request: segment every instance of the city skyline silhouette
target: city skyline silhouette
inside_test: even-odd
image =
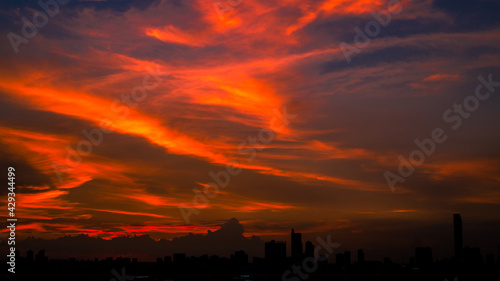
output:
[[[500,239],[500,28],[500,0],[122,0],[5,0],[0,3],[0,163],[4,184],[0,194],[3,223],[0,229],[0,259],[5,263],[1,278],[27,280],[42,278],[122,281],[136,279],[162,281],[203,280],[357,280],[497,280]]]
[[[128,275],[132,280],[140,274],[141,279],[152,280],[161,276],[168,276],[182,280],[196,280],[196,278],[216,278],[206,274],[213,274],[221,280],[266,280],[306,280],[330,280],[331,274],[348,274],[352,280],[373,280],[379,273],[391,278],[404,276],[413,280],[425,280],[436,279],[445,276],[458,276],[463,280],[479,280],[477,278],[500,278],[500,245],[496,245],[499,252],[483,254],[479,247],[463,246],[461,214],[453,214],[453,237],[450,241],[454,247],[454,254],[448,257],[435,257],[431,247],[415,247],[413,256],[409,257],[408,261],[398,262],[387,256],[380,260],[367,260],[363,249],[356,249],[357,257],[351,256],[351,249],[344,249],[340,243],[332,243],[331,236],[325,239],[318,237],[315,243],[309,241],[301,242],[302,234],[291,228],[289,242],[272,240],[264,242],[257,237],[251,237],[254,241],[264,247],[264,256],[254,256],[250,258],[247,252],[237,247],[242,247],[242,240],[236,245],[231,245],[235,250],[228,255],[206,254],[194,255],[186,254],[181,248],[159,249],[164,255],[157,255],[155,260],[142,260],[132,254],[125,256],[115,255],[99,258],[83,258],[49,259],[44,248],[34,252],[31,248],[24,256],[17,251],[16,255],[22,266],[55,266],[61,263],[73,265],[85,264],[101,274],[103,269],[118,265],[135,269],[135,274]],[[230,236],[215,238],[209,235],[217,235],[218,231],[224,236],[229,233],[224,228],[243,231],[237,219],[233,218],[224,224],[220,230],[199,238],[206,238],[203,242],[209,244],[217,243],[219,248],[224,248],[231,240]],[[145,236],[115,238],[124,240],[114,246],[131,253],[137,245],[126,240],[139,240],[139,247],[144,247],[147,252],[153,252],[146,242],[159,243]],[[66,242],[91,248],[103,248],[103,244],[93,243],[87,244],[76,241]],[[192,267],[205,270],[196,274],[192,274]],[[230,266],[232,270],[224,270],[218,266]],[[66,275],[54,274],[59,278],[67,278]],[[114,239],[110,241],[103,240],[102,243],[111,243]],[[57,241],[64,248],[64,241]],[[48,246],[45,240],[41,245]],[[84,237],[71,237],[76,239]]]

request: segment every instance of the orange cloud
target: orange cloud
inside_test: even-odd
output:
[[[427,82],[446,81],[457,81],[461,79],[461,76],[457,74],[443,74],[439,73],[427,77],[422,81]]]
[[[98,209],[91,208],[87,208],[87,210],[89,210],[103,212],[113,213],[126,215],[141,216],[146,216],[158,218],[168,218],[169,216],[160,215],[151,213],[135,212],[126,211],[116,210]]]
[[[53,190],[49,191],[32,194],[24,194],[17,199],[20,205],[24,208],[47,209],[72,209],[78,203],[71,203],[65,200],[58,199],[58,197],[65,195],[69,193],[68,191],[58,190]]]
[[[201,40],[192,35],[188,33],[184,32],[178,28],[172,25],[169,25],[162,28],[150,28],[146,29],[146,34],[168,43],[172,43],[186,45],[199,47],[203,47],[205,43]]]
[[[426,172],[430,173],[435,180],[443,180],[450,177],[469,177],[486,182],[490,181],[495,182],[500,182],[500,159],[492,158],[484,158],[482,159],[472,159],[453,161],[430,163],[425,165]]]
[[[247,213],[263,211],[270,211],[274,212],[293,209],[297,209],[298,208],[293,206],[284,204],[274,203],[252,202],[248,202],[251,204],[240,206],[232,206],[222,205],[219,207],[226,209],[230,209],[236,212],[240,212]]]
[[[170,206],[177,207],[179,203],[171,198],[162,197],[153,195],[145,194],[145,192],[138,190],[134,190],[130,192],[135,195],[125,194],[119,195],[123,197],[132,199],[146,203],[150,205],[157,206]]]
[[[294,32],[306,26],[316,20],[323,12],[325,15],[338,14],[346,15],[344,14],[362,14],[377,10],[386,4],[386,2],[379,0],[375,1],[367,0],[358,0],[354,1],[350,0],[327,0],[320,3],[319,1],[311,5],[305,4],[301,5],[303,16],[299,18],[296,24],[292,25],[286,30],[286,34],[290,35]]]
[[[498,192],[488,192],[490,193],[485,193],[477,195],[455,198],[454,201],[462,203],[466,203],[487,204],[500,204],[500,193]]]
[[[173,131],[167,129],[160,125],[159,121],[129,108],[131,114],[125,118],[112,109],[113,101],[104,99],[70,89],[62,90],[46,87],[42,87],[26,86],[21,82],[0,81],[0,86],[19,97],[23,97],[33,102],[36,107],[46,110],[93,121],[99,126],[103,120],[109,120],[113,125],[114,129],[123,133],[128,133],[142,136],[154,143],[164,147],[175,153],[195,155],[208,158],[217,163],[226,163],[227,161],[225,157],[212,152],[207,149],[205,145]]]
[[[146,226],[119,226],[118,228],[123,229],[125,233],[150,233],[154,232],[167,233],[175,233],[180,234],[191,233],[206,234],[208,230],[215,231],[221,227],[199,226],[176,226],[148,225]]]

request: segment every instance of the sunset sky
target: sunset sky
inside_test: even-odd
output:
[[[385,244],[442,246],[445,254],[451,249],[452,213],[462,213],[465,245],[496,247],[500,242],[500,109],[500,86],[487,86],[481,81],[500,81],[500,1],[405,0],[388,7],[387,1],[343,0],[236,0],[214,5],[213,0],[101,1],[62,1],[35,33],[24,27],[42,7],[35,1],[3,1],[0,7],[2,38],[0,42],[0,162],[6,180],[9,165],[16,169],[16,215],[19,219],[17,237],[35,236],[47,239],[80,234],[108,238],[130,234],[148,234],[154,238],[169,238],[218,229],[223,222],[236,217],[245,227],[245,235],[257,235],[265,239],[284,238],[293,227],[311,239],[330,232],[342,245],[389,248]],[[406,159],[417,147],[415,140],[431,139],[435,128],[441,128],[446,137],[403,182],[397,182],[392,191],[383,173],[388,171],[398,176],[399,155]],[[228,185],[207,197],[204,190],[214,192],[213,174],[227,174],[227,168],[243,170],[230,176]],[[462,115],[454,110],[466,100],[478,108]],[[369,38],[365,28],[371,21],[381,28],[377,35]],[[178,205],[193,208],[187,224]],[[390,16],[382,27],[375,19],[379,13]],[[357,49],[346,59],[343,42]],[[479,84],[482,95],[491,94],[488,98],[474,98]],[[0,202],[5,217],[7,200]],[[6,199],[6,187],[0,193]],[[44,22],[42,15],[35,22]]]

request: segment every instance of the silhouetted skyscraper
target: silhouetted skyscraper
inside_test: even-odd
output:
[[[302,250],[301,233],[296,233],[295,234],[294,229],[292,229],[291,234],[291,253],[292,259],[294,263],[299,262],[302,260],[302,254],[303,254]]]
[[[278,241],[272,240],[270,242],[266,242],[265,245],[265,259],[267,264],[272,267],[276,267],[282,265],[286,262],[286,242],[282,241]]]
[[[307,241],[305,244],[305,256],[308,257],[314,257],[314,246],[312,242],[311,241]]]
[[[27,261],[29,262],[33,262],[34,260],[34,253],[31,249],[27,251]]]
[[[238,251],[236,251],[234,255],[231,255],[231,257],[238,266],[244,266],[248,265],[248,254],[246,254],[246,252],[242,250]]]
[[[364,252],[362,249],[358,249],[357,252],[357,259],[358,263],[364,263],[365,259]]]
[[[45,255],[45,249],[44,251],[43,249],[39,251],[35,256],[35,261],[40,262],[44,262],[48,261],[48,259]]]
[[[345,265],[350,265],[351,263],[351,252],[349,251],[345,251],[344,254],[344,261]]]
[[[462,259],[463,244],[462,225],[462,220],[460,214],[455,214],[453,215],[454,221],[454,250],[455,258],[459,261],[463,260]]]
[[[345,262],[344,264],[344,255],[342,253],[338,253],[337,255],[336,253],[336,264],[340,266],[344,266]]]

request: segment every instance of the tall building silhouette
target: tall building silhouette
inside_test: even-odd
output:
[[[344,261],[345,265],[350,265],[351,263],[351,252],[349,251],[345,251],[344,254]]]
[[[462,220],[460,214],[455,214],[453,215],[454,227],[454,251],[455,257],[458,261],[462,260],[463,243],[462,224]]]
[[[364,253],[363,249],[358,249],[357,252],[357,259],[358,263],[364,263],[365,259]]]
[[[307,241],[305,244],[305,257],[314,257],[314,246],[312,242],[311,241]]]
[[[303,254],[302,250],[301,233],[295,233],[294,229],[292,229],[291,232],[291,253],[292,259],[294,263],[299,262],[302,260],[302,256]]]
[[[231,255],[231,258],[237,266],[243,267],[248,265],[248,255],[245,251],[241,250],[235,252],[234,255]]]
[[[40,251],[35,255],[35,261],[38,262],[46,262],[48,261],[48,257],[45,256],[45,251],[43,248],[42,250],[38,250]]]
[[[34,260],[34,253],[31,249],[27,251],[27,261],[29,262],[33,262]]]
[[[339,266],[343,266],[345,265],[344,258],[344,254],[342,253],[337,253],[335,257],[336,257],[336,264]]]
[[[272,240],[270,242],[266,242],[265,245],[265,260],[268,266],[275,267],[282,265],[286,262],[286,242],[282,241],[278,241]]]

